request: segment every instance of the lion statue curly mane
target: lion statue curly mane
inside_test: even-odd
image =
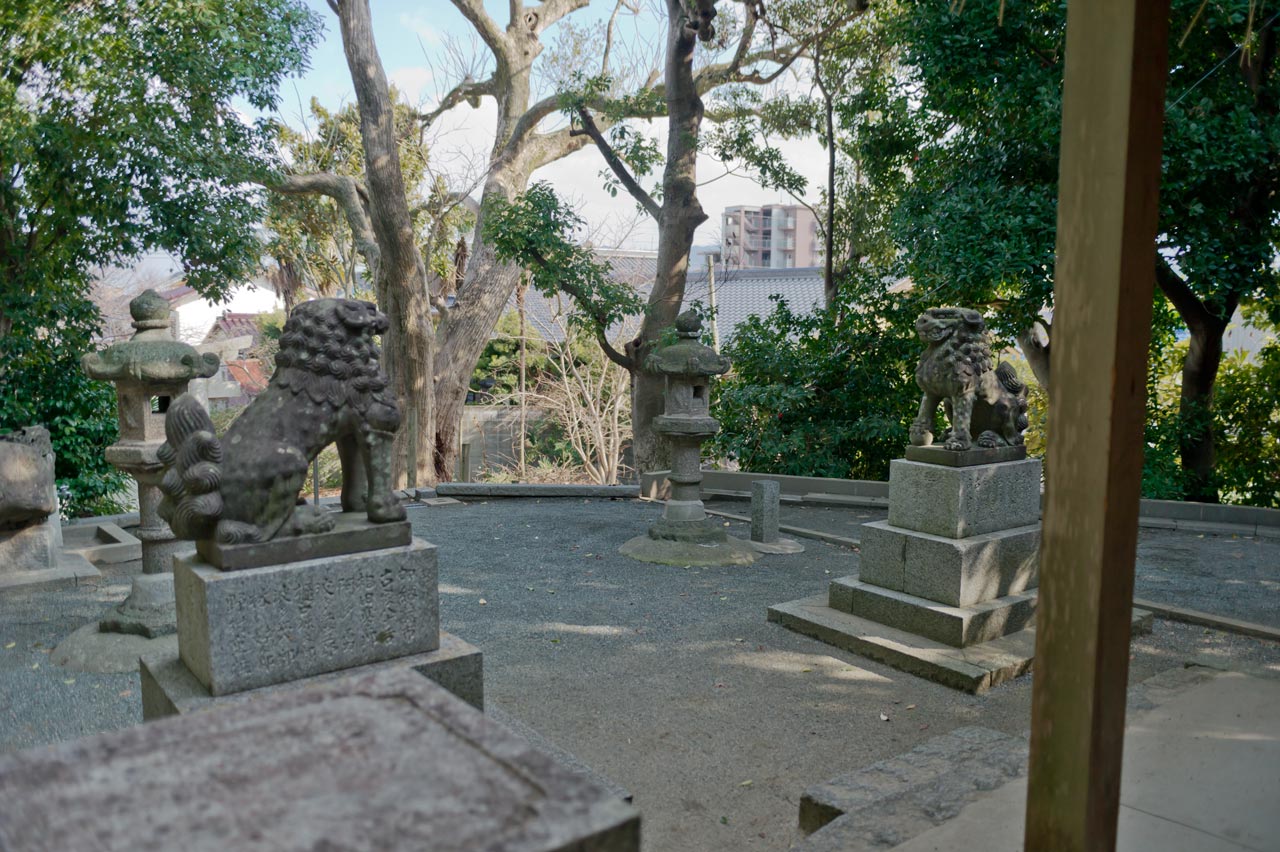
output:
[[[160,488],[164,496],[159,511],[179,538],[231,544],[266,541],[280,536],[329,531],[335,523],[331,514],[313,506],[299,506],[298,493],[305,483],[310,463],[327,446],[336,442],[342,466],[342,511],[364,511],[375,524],[403,520],[406,512],[392,493],[390,453],[400,414],[380,365],[380,350],[373,337],[388,329],[387,318],[370,303],[344,299],[322,299],[301,303],[290,313],[282,334],[274,372],[267,387],[233,423],[223,438],[217,438],[209,414],[189,393],[172,402],[165,420],[166,441],[158,452],[166,468]]]
[[[983,448],[1023,445],[1022,433],[1027,427],[1027,389],[1010,364],[1001,361],[994,371],[990,340],[981,314],[973,309],[935,308],[924,312],[917,318],[916,329],[921,340],[927,344],[916,371],[917,383],[923,393],[919,411],[910,429],[910,443],[919,447],[932,445],[934,420],[939,401],[943,404],[950,427],[943,436],[944,449],[967,450],[976,445]]]

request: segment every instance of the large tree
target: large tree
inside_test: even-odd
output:
[[[301,70],[319,25],[299,0],[138,0],[125,4],[14,0],[0,5],[0,428],[47,422],[59,454],[57,476],[72,489],[73,511],[103,492],[94,482],[110,471],[101,460],[102,448],[115,438],[110,386],[88,381],[79,370],[79,356],[93,347],[101,318],[89,299],[92,267],[126,261],[148,250],[166,250],[181,260],[189,285],[214,298],[256,269],[262,248],[253,227],[262,217],[261,201],[252,185],[237,183],[262,168],[271,139],[267,126],[243,122],[233,102],[241,99],[257,110],[273,110],[281,78]]]
[[[995,307],[997,328],[1011,338],[1020,336],[1040,379],[1048,383],[1048,350],[1025,332],[1037,324],[1052,326],[1041,314],[1053,304],[1054,242],[1065,10],[1057,0],[1005,4],[999,0],[972,0],[962,8],[935,3],[898,3],[891,26],[906,71],[877,110],[880,121],[868,138],[870,160],[879,174],[908,179],[895,215],[895,234],[917,291],[928,301]],[[1189,499],[1215,501],[1212,405],[1225,328],[1240,303],[1272,297],[1278,293],[1274,261],[1280,229],[1280,82],[1275,77],[1277,15],[1262,16],[1250,0],[1174,0],[1161,198],[1161,231],[1153,250],[1159,286],[1191,336],[1182,368],[1181,465]]]
[[[401,460],[412,482],[425,483],[452,477],[469,378],[520,277],[520,267],[500,261],[486,238],[486,217],[524,192],[534,171],[591,144],[591,136],[557,121],[566,99],[554,86],[535,99],[536,66],[548,30],[571,14],[587,8],[591,0],[547,0],[531,7],[512,0],[505,26],[492,17],[481,0],[451,0],[487,50],[486,60],[418,118],[426,129],[453,108],[491,98],[497,106],[497,120],[478,209],[474,244],[452,305],[445,300],[441,283],[430,279],[420,253],[411,248],[411,210],[405,199],[407,187],[398,162],[386,76],[377,52],[368,0],[333,0],[356,93],[366,160],[364,181],[332,173],[295,174],[280,183],[281,190],[328,193],[340,203],[378,287],[379,300],[392,320],[386,343],[397,394],[407,413]],[[731,58],[698,69],[672,62],[673,55],[691,58],[698,24],[714,17],[715,2],[672,0],[668,4],[679,43],[669,41],[666,65],[636,70],[632,56],[620,56],[615,26],[621,13],[637,8],[627,0],[608,0],[612,14],[598,34],[564,25],[571,48],[554,55],[552,82],[568,79],[567,69],[589,67],[614,83],[596,91],[590,106],[608,107],[609,116],[596,119],[602,132],[626,117],[667,115],[667,93],[674,84],[679,95],[679,147],[701,120],[700,95],[718,86],[760,79],[757,62],[780,55],[776,48],[753,52],[755,27],[726,45]],[[658,289],[652,328],[669,324],[679,306],[680,293]],[[678,279],[681,294],[688,246],[682,253],[674,247],[664,257],[658,283]],[[672,213],[670,228],[689,232],[706,217],[698,207]],[[656,386],[648,380],[642,394],[655,414]],[[679,152],[672,161],[683,164],[691,155]],[[438,318],[434,326],[428,318],[433,306]]]

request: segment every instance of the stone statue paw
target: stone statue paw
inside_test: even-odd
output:
[[[405,508],[393,495],[370,497],[367,506],[367,513],[369,520],[378,523],[385,523],[402,521],[406,519],[407,515]]]
[[[917,418],[912,424],[909,431],[909,439],[911,444],[915,446],[928,446],[932,444],[934,438],[930,424]]]
[[[996,432],[988,430],[983,432],[976,441],[976,445],[981,448],[995,448],[1006,445],[1006,441]]]
[[[970,449],[972,445],[971,441],[968,437],[958,433],[953,432],[947,438],[943,445],[946,450],[961,451],[966,451]]]
[[[296,507],[291,520],[291,533],[297,535],[304,535],[322,533],[331,531],[335,525],[335,520],[333,514],[318,506],[308,504]]]

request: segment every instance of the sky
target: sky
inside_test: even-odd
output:
[[[429,110],[462,77],[450,55],[468,58],[486,50],[450,0],[379,0],[373,3],[373,31],[388,79],[413,102]],[[635,202],[624,192],[611,198],[599,173],[606,167],[595,147],[589,147],[535,173],[533,180],[547,180],[576,207],[587,223],[588,235],[597,245],[646,250],[656,249],[657,231],[652,221],[637,214]],[[325,33],[310,57],[310,70],[300,78],[285,81],[281,91],[280,117],[294,127],[301,127],[310,98],[315,97],[327,108],[335,109],[355,99],[342,48],[337,20],[323,0],[307,0],[324,21]],[[484,99],[477,110],[463,103],[436,123],[432,157],[439,166],[461,172],[484,155],[492,145],[497,111],[492,99]],[[782,192],[765,190],[747,176],[726,173],[725,165],[706,155],[699,157],[699,198],[710,219],[697,231],[696,244],[719,243],[721,211],[728,206],[794,202]],[[791,163],[810,179],[807,201],[816,202],[825,181],[825,153],[815,140],[782,143],[781,147]],[[651,15],[626,19],[618,31],[633,45],[647,39],[659,43],[665,24]],[[552,44],[566,21],[598,26],[613,8],[611,0],[594,0],[592,6],[573,14],[544,33],[543,44]],[[485,0],[491,15],[505,28],[507,0]],[[665,140],[662,121],[640,125],[650,134]],[[645,185],[656,184],[656,176]]]

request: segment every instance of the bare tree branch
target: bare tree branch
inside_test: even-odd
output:
[[[325,195],[334,199],[346,217],[358,249],[364,258],[371,277],[375,279],[381,258],[381,252],[374,236],[368,206],[369,198],[367,189],[363,183],[352,177],[330,173],[316,173],[301,175],[286,175],[278,182],[264,184],[269,190],[284,194],[316,194]]]
[[[639,5],[633,0],[617,0],[606,26],[605,33],[605,42],[602,55],[601,74],[608,74],[615,34],[616,22],[620,12],[625,8],[634,14],[639,14]]]
[[[497,85],[494,77],[490,77],[484,81],[477,82],[469,78],[465,79],[457,85],[444,96],[436,108],[427,113],[420,113],[415,116],[421,123],[424,130],[443,114],[465,101],[471,102],[473,106],[478,105],[478,99],[483,96],[497,97]]]
[[[588,5],[591,0],[545,0],[536,7],[526,13],[526,23],[535,35],[540,33],[567,15]]]
[[[485,43],[500,61],[505,58],[509,46],[506,34],[487,12],[484,8],[483,0],[450,0],[463,16],[473,27]]]
[[[643,189],[619,156],[602,134],[589,111],[584,108],[579,108],[578,115],[582,127],[582,131],[571,131],[571,135],[585,133],[595,144],[600,151],[606,162],[622,184],[636,200],[656,221],[660,220],[662,213],[661,207],[647,191]]]

